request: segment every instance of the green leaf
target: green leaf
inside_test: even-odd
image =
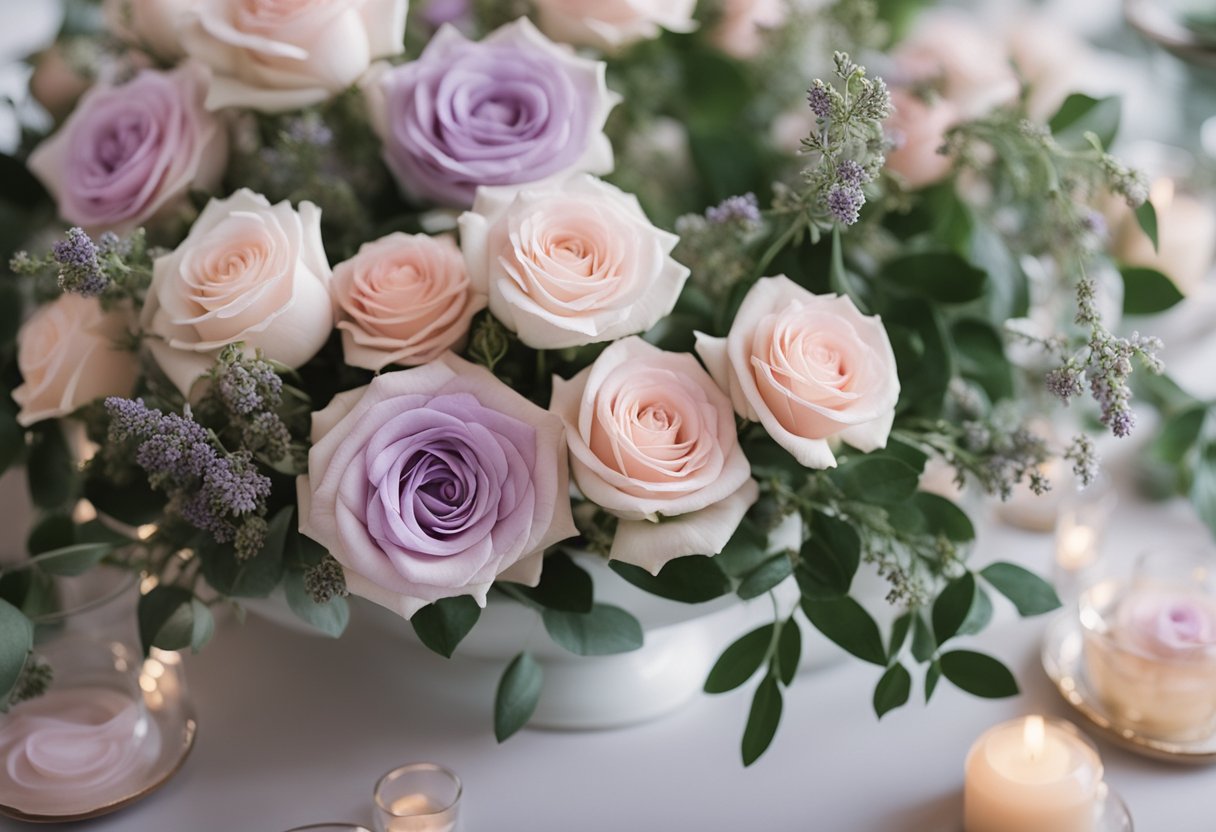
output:
[[[1026,617],[1040,615],[1057,609],[1061,606],[1061,602],[1052,586],[1037,575],[1019,566],[1009,563],[994,563],[981,570],[981,576],[999,592],[1013,602],[1021,616]]]
[[[913,445],[894,438],[889,438],[884,454],[907,464],[920,475],[923,471],[929,459],[928,454]]]
[[[667,562],[656,577],[641,567],[619,561],[610,561],[609,566],[626,581],[651,594],[671,600],[690,604],[701,603],[718,598],[730,592],[731,582],[714,558],[697,555],[690,555]]]
[[[767,536],[750,520],[744,519],[721,552],[713,558],[714,563],[728,576],[741,579],[758,567],[770,557]]]
[[[286,598],[289,606],[296,616],[314,629],[332,638],[340,637],[349,623],[350,614],[348,600],[337,595],[321,605],[316,603],[307,590],[303,571],[291,570],[285,573],[283,581]]]
[[[29,450],[27,465],[28,481],[31,499],[36,507],[48,510],[64,507],[71,499],[75,489],[75,468],[62,429],[57,421],[52,420],[40,423],[31,432],[34,438]]]
[[[141,640],[145,655],[154,647],[167,650],[179,650],[190,646],[197,653],[209,640],[214,630],[214,621],[209,609],[188,590],[182,587],[169,585],[158,585],[139,599],[137,615]]]
[[[163,513],[167,497],[154,491],[142,476],[125,485],[118,485],[98,475],[85,478],[84,495],[95,507],[99,513],[133,526],[138,526],[157,521]]]
[[[1189,497],[1199,516],[1212,532],[1216,536],[1216,443],[1208,443],[1203,449],[1195,468],[1189,493]]]
[[[1089,146],[1084,134],[1090,132],[1095,134],[1104,148],[1109,148],[1118,132],[1121,116],[1121,103],[1117,96],[1098,99],[1079,93],[1074,93],[1068,97],[1050,121],[1049,126],[1058,143],[1066,147],[1074,149]]]
[[[956,543],[966,543],[975,539],[974,525],[966,513],[955,503],[941,496],[925,492],[917,492],[913,498],[913,503],[925,519],[928,532],[934,535],[942,535],[947,539]]]
[[[929,661],[938,649],[938,643],[923,614],[918,612],[913,614],[913,638],[911,650],[916,661],[922,663]]]
[[[901,298],[882,309],[882,321],[889,335],[896,357],[901,389],[897,410],[935,419],[941,416],[950,381],[956,374],[957,356],[948,336],[941,308],[920,298]]]
[[[1166,418],[1150,445],[1152,455],[1165,462],[1176,465],[1183,461],[1198,441],[1207,413],[1207,406],[1198,405]]]
[[[52,512],[41,517],[31,530],[27,538],[26,545],[27,552],[32,556],[45,552],[70,546],[76,543],[76,526],[70,514],[63,512]]]
[[[951,329],[951,333],[960,372],[965,378],[978,384],[992,401],[1014,397],[1014,382],[1012,368],[1005,354],[1004,343],[999,332],[988,322],[975,319],[964,319],[955,323]]]
[[[879,504],[898,503],[911,498],[916,491],[920,476],[912,467],[893,457],[874,453],[853,458],[837,468],[830,471],[828,476],[850,499]]]
[[[893,622],[888,652],[888,660],[896,659],[902,650],[912,626],[914,612],[905,612]]]
[[[25,439],[25,431],[16,420],[17,410],[7,394],[2,394],[0,398],[0,474],[6,471],[23,456],[26,450]]]
[[[723,693],[737,688],[742,685],[758,671],[765,661],[772,641],[774,625],[770,623],[745,634],[726,648],[711,670],[704,685],[704,692],[712,694]]]
[[[521,652],[509,664],[500,680],[496,694],[494,714],[496,740],[501,743],[524,727],[535,711],[540,697],[543,679],[543,670],[528,652]]]
[[[585,613],[591,610],[593,601],[593,585],[591,575],[576,564],[567,553],[559,551],[545,557],[539,584],[535,588],[517,585],[519,592],[541,606],[550,609],[570,612]]]
[[[6,699],[18,680],[33,644],[34,629],[29,619],[19,610],[7,601],[0,600],[0,701]]]
[[[873,697],[873,706],[879,720],[888,712],[906,704],[909,698],[911,689],[911,676],[908,670],[901,664],[897,663],[888,668],[879,681],[875,689]]]
[[[824,635],[840,647],[858,658],[876,665],[885,666],[887,658],[882,636],[875,621],[857,601],[850,597],[822,600],[802,599],[801,606],[809,621]]]
[[[105,543],[81,543],[41,553],[30,561],[47,574],[58,576],[74,576],[82,574],[97,564],[114,549],[113,545]]]
[[[977,602],[977,587],[974,575],[968,572],[949,583],[934,602],[932,613],[932,627],[939,643],[944,643],[959,634]]]
[[[449,659],[459,644],[475,626],[481,614],[481,608],[471,596],[456,596],[442,599],[418,610],[410,620],[416,634],[429,649]]]
[[[925,689],[925,700],[926,704],[930,701],[936,689],[941,677],[942,673],[940,662],[934,660],[927,669],[924,681]]]
[[[811,534],[801,548],[797,578],[804,596],[819,599],[840,598],[848,593],[860,563],[861,542],[857,532],[851,525],[839,519],[817,511],[812,517]]]
[[[750,766],[767,750],[773,739],[780,721],[783,705],[782,695],[777,680],[768,675],[760,684],[755,693],[742,741],[742,758],[745,766]]]
[[[1175,284],[1169,277],[1154,269],[1138,267],[1125,267],[1121,269],[1124,286],[1123,314],[1128,315],[1143,315],[1159,313],[1172,307],[1185,298]]]
[[[1140,227],[1151,241],[1154,251],[1159,251],[1159,241],[1158,218],[1155,208],[1151,201],[1145,200],[1140,206],[1135,209],[1135,216]]]
[[[939,303],[954,304],[970,302],[983,296],[988,278],[987,274],[953,252],[922,252],[900,256],[886,262],[880,272],[880,278],[897,291],[917,293]]]
[[[802,639],[799,625],[792,615],[783,625],[778,641],[777,656],[778,675],[780,680],[785,686],[789,686],[793,681],[797,673],[802,651]]]
[[[977,584],[975,588],[975,595],[973,604],[966,618],[956,634],[960,636],[977,634],[985,629],[991,622],[993,615],[993,607],[991,599],[981,586]]]
[[[1007,667],[995,658],[977,652],[961,650],[944,653],[940,658],[941,673],[957,687],[976,696],[987,698],[1002,698],[1017,695],[1019,691],[1016,681]]]
[[[865,314],[869,314],[869,308],[846,268],[843,261],[843,245],[839,227],[835,226],[832,231],[832,250],[829,274],[829,283],[833,292],[850,298],[858,309]]]
[[[793,571],[793,566],[789,557],[784,552],[772,557],[744,578],[737,590],[737,596],[745,601],[759,596],[773,589],[791,575]]]
[[[231,544],[220,544],[207,536],[196,546],[201,562],[202,572],[208,583],[220,593],[234,597],[266,597],[278,586],[285,572],[284,555],[290,545],[297,541],[302,544],[306,538],[297,534],[293,507],[289,506],[279,511],[270,522],[262,549],[249,558],[239,560]]]
[[[643,631],[637,619],[621,608],[596,602],[589,613],[575,613],[551,609],[542,610],[542,619],[546,629],[553,641],[573,653],[585,656],[600,656],[628,652],[640,648],[643,643]]]

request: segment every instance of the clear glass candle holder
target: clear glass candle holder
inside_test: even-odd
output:
[[[291,828],[288,832],[373,832],[366,827],[358,824],[340,823],[320,823]]]
[[[1105,561],[1103,555],[1103,545],[1108,524],[1117,504],[1117,496],[1108,479],[1100,475],[1087,487],[1069,492],[1063,497],[1055,529],[1053,568],[1053,582],[1062,601],[1074,603],[1083,591],[1105,577]]]
[[[1151,738],[1175,741],[1203,739],[1216,733],[1216,559],[1209,554],[1158,552],[1143,557],[1130,578],[1100,582],[1082,594],[1078,607],[1084,638],[1084,667],[1088,683],[1119,726]]]
[[[459,829],[459,817],[462,786],[458,777],[445,767],[431,763],[415,763],[402,766],[385,774],[377,784],[374,793],[377,832],[454,832]]]

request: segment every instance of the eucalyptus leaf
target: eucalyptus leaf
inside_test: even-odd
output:
[[[880,278],[897,292],[913,292],[924,296],[936,302],[948,304],[960,304],[978,299],[984,295],[988,277],[986,273],[954,252],[917,252],[897,257],[886,262],[880,272]]]
[[[76,481],[75,468],[61,428],[56,420],[42,422],[32,430],[33,444],[29,447],[27,466],[28,482],[31,499],[35,506],[48,510],[64,507],[75,493]]]
[[[893,504],[909,499],[915,494],[919,481],[919,475],[913,468],[896,458],[873,453],[867,455],[855,457],[829,472],[828,476],[850,499],[880,504]]]
[[[950,330],[960,371],[963,377],[979,385],[991,400],[1010,398],[1014,396],[1014,381],[1012,367],[1005,354],[1004,342],[998,330],[986,321],[970,318],[955,322]]]
[[[968,572],[950,582],[935,600],[932,611],[932,627],[939,643],[944,643],[959,634],[977,602],[977,587],[974,575]]]
[[[751,766],[769,747],[775,735],[782,714],[783,700],[778,681],[769,675],[759,685],[754,696],[742,742],[742,758],[745,766]]]
[[[317,604],[307,590],[303,572],[298,570],[290,570],[285,573],[283,580],[284,590],[289,607],[296,616],[315,630],[333,638],[340,637],[348,625],[350,614],[349,605],[345,597],[335,596],[325,603]]]
[[[721,597],[731,591],[731,583],[715,558],[698,555],[690,555],[669,561],[662,568],[657,576],[638,566],[618,561],[610,561],[609,567],[628,582],[653,595],[689,604],[701,603]]]
[[[539,701],[543,680],[543,669],[528,652],[521,652],[509,664],[500,680],[496,693],[494,713],[495,733],[497,741],[501,743],[520,730],[532,716]]]
[[[1154,269],[1141,267],[1124,267],[1121,271],[1124,287],[1123,311],[1125,315],[1141,315],[1154,314],[1167,310],[1183,300],[1184,296],[1171,278]]]
[[[788,686],[793,682],[798,670],[802,652],[802,638],[799,624],[792,615],[783,625],[778,639],[777,656],[778,676],[783,685]]]
[[[873,697],[873,707],[879,719],[889,712],[906,704],[909,698],[911,689],[911,676],[909,672],[902,664],[896,663],[887,669],[880,679],[875,689]]]
[[[600,656],[628,652],[640,648],[643,643],[643,631],[637,619],[621,608],[596,602],[589,613],[576,613],[552,609],[543,610],[542,619],[546,629],[553,641],[573,653],[584,656]]]
[[[811,534],[801,547],[797,577],[801,590],[805,596],[818,599],[837,598],[847,594],[860,564],[861,541],[856,531],[849,523],[817,511],[812,517]]]
[[[793,566],[789,557],[783,552],[770,558],[745,577],[736,591],[739,598],[747,600],[757,597],[771,590],[780,584],[793,573]]]
[[[886,652],[881,634],[875,621],[855,599],[846,596],[838,599],[815,600],[804,598],[801,603],[801,607],[812,625],[833,642],[856,657],[876,665],[885,666],[887,662]]]
[[[924,686],[925,700],[926,704],[930,701],[942,676],[941,664],[937,661],[932,661],[926,671],[924,682]]]
[[[1061,605],[1060,599],[1052,586],[1040,577],[1022,567],[1009,563],[994,563],[981,570],[981,576],[999,592],[1013,602],[1019,613],[1024,617],[1040,615],[1058,609]]]
[[[569,612],[584,613],[591,611],[593,600],[593,585],[591,575],[576,563],[566,552],[558,551],[545,557],[539,584],[535,587],[517,586],[518,591],[540,606],[545,608]]]
[[[922,613],[916,611],[913,615],[913,636],[911,650],[913,657],[919,662],[923,663],[929,661],[938,649],[938,642],[930,626]]]
[[[177,650],[190,647],[196,652],[210,639],[214,629],[214,621],[209,609],[188,590],[182,587],[169,585],[158,585],[140,598],[137,611],[140,636],[145,655],[154,647],[167,650]]]
[[[1135,216],[1140,227],[1152,243],[1154,252],[1159,251],[1159,239],[1158,216],[1152,201],[1146,200],[1135,209]]]
[[[966,543],[975,540],[975,531],[973,523],[964,511],[955,503],[941,496],[925,492],[917,492],[913,498],[913,503],[925,518],[928,531],[935,535],[941,535],[954,543]]]
[[[458,596],[441,599],[417,611],[410,620],[416,635],[429,649],[447,658],[451,657],[459,644],[475,626],[481,615],[481,608],[471,596]]]
[[[70,514],[65,512],[52,512],[42,516],[32,528],[26,540],[26,551],[32,556],[45,552],[70,546],[76,543],[76,526]]]
[[[905,612],[893,621],[888,652],[888,658],[893,659],[899,656],[906,642],[913,623],[914,613],[910,612]]]
[[[1075,93],[1068,96],[1056,113],[1050,120],[1049,126],[1057,142],[1066,147],[1074,149],[1087,147],[1086,132],[1094,133],[1104,148],[1109,148],[1117,135],[1121,119],[1121,103],[1117,95],[1099,99],[1079,93]]]
[[[729,577],[741,578],[751,572],[770,557],[767,536],[752,522],[745,518],[740,524],[721,552],[713,558],[714,563]]]
[[[0,701],[6,699],[18,681],[33,644],[34,629],[31,621],[18,609],[7,601],[0,599]]]
[[[47,574],[58,576],[74,576],[82,574],[97,564],[114,549],[113,545],[106,543],[81,543],[45,552],[33,557],[31,562]]]
[[[981,653],[964,650],[955,650],[942,655],[939,660],[942,674],[957,687],[976,696],[987,698],[1003,698],[1016,695],[1019,691],[1016,681],[1009,669],[997,659]]]
[[[738,688],[754,675],[764,663],[768,655],[775,625],[771,623],[760,627],[742,636],[727,647],[710,671],[704,686],[704,692],[712,694],[723,693]]]

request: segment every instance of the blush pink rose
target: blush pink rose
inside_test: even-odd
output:
[[[23,381],[12,393],[13,400],[21,408],[16,420],[24,427],[46,419],[64,416],[97,399],[109,396],[128,396],[134,391],[139,371],[139,361],[133,350],[129,316],[119,311],[104,312],[98,299],[65,294],[38,309],[20,329],[17,339],[17,362]]]
[[[759,493],[748,462],[738,444],[732,404],[691,354],[664,352],[635,336],[610,345],[591,365],[567,381],[555,377],[550,408],[565,424],[574,481],[585,497],[620,518],[609,558],[638,565],[656,575],[669,560],[689,555],[712,555],[720,552]]]
[[[485,295],[474,291],[467,275],[463,256],[450,236],[432,237],[423,234],[411,235],[398,232],[362,245],[355,257],[334,267],[332,288],[338,309],[346,364],[377,371],[390,364],[413,366],[431,361],[448,349],[458,349],[466,338],[472,317],[487,305]]]
[[[815,295],[783,276],[760,279],[747,294],[726,338],[713,338],[697,332],[696,350],[719,385],[729,392],[737,414],[762,424],[771,437],[805,466],[818,469],[834,467],[836,463],[829,440],[840,439],[865,453],[886,446],[900,389],[895,358],[886,332],[877,316],[863,316],[847,296]]]
[[[199,66],[187,64],[169,72],[143,70],[123,86],[96,86],[88,91],[60,129],[30,153],[29,167],[53,195],[62,219],[92,232],[110,230],[124,232],[171,212],[184,202],[191,191],[211,191],[219,185],[227,160],[227,132],[218,118],[203,108],[207,72]]]
[[[721,7],[721,16],[710,35],[711,41],[725,52],[741,60],[747,60],[759,54],[765,44],[765,32],[779,27],[785,22],[788,10],[788,0],[725,0]]]
[[[301,532],[324,545],[343,568],[348,590],[409,618],[421,608],[442,598],[470,595],[482,606],[495,579],[537,585],[546,548],[575,534],[569,492],[565,441],[560,420],[519,395],[484,368],[447,354],[424,366],[379,375],[366,387],[338,394],[324,410],[314,413],[308,473],[297,480]]]
[[[908,187],[916,189],[942,181],[952,170],[951,157],[938,152],[944,143],[946,131],[959,121],[957,110],[952,103],[940,97],[930,103],[910,92],[900,89],[892,89],[891,96],[894,110],[883,125],[895,146],[886,156],[885,167],[899,175]]]
[[[690,271],[669,256],[679,238],[650,224],[635,197],[589,175],[583,174],[520,189],[480,188],[473,209],[460,217],[461,244],[474,286],[488,294],[490,311],[526,344],[537,349],[556,349],[612,340],[646,331],[672,310]]]
[[[212,68],[214,76],[206,101],[207,108],[241,107],[267,112],[280,112],[317,104],[353,85],[376,59],[402,53],[408,0],[196,0],[187,11],[180,35],[186,53]]]
[[[1020,90],[1020,84],[1012,66],[1009,52],[1004,43],[991,35],[971,19],[955,12],[942,12],[926,16],[909,37],[896,48],[892,55],[900,72],[896,85],[930,84],[966,118],[981,116],[995,107],[1015,100]]]
[[[696,25],[693,19],[696,0],[535,0],[540,28],[553,39],[580,46],[589,46],[612,52],[637,41],[657,38],[663,28],[677,33],[692,31]]]
[[[198,0],[103,0],[102,10],[106,28],[118,38],[150,53],[163,61],[172,62],[180,59],[185,55],[180,39],[180,31],[185,22],[187,13]]]
[[[334,311],[329,291],[330,271],[320,237],[320,210],[310,202],[301,202],[297,212],[286,200],[272,206],[264,196],[243,188],[226,199],[210,201],[176,251],[155,260],[153,278],[141,316],[142,327],[150,337],[145,341],[161,369],[187,397],[196,379],[210,369],[222,347],[241,341],[250,354],[259,349],[265,357],[294,368],[306,363],[324,345],[334,327]]]

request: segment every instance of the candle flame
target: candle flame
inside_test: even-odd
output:
[[[1097,533],[1093,528],[1081,525],[1075,525],[1062,531],[1057,552],[1057,563],[1066,569],[1077,570],[1089,565],[1095,560],[1096,556]]]
[[[1045,722],[1042,716],[1035,715],[1027,717],[1024,725],[1024,742],[1026,751],[1031,759],[1037,759],[1043,752],[1045,744]]]
[[[1162,178],[1153,182],[1150,191],[1150,200],[1156,210],[1162,212],[1168,209],[1172,202],[1175,192],[1175,184],[1173,180],[1168,178]]]

